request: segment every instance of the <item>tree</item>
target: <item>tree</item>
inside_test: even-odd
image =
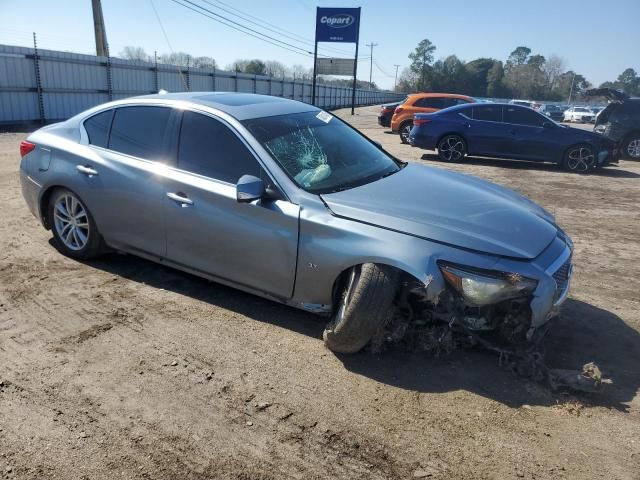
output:
[[[269,60],[265,62],[266,67],[266,71],[269,76],[281,78],[285,76],[289,73],[289,68],[282,63],[278,61],[274,60]]]
[[[186,67],[187,66],[192,66],[192,56],[184,52],[173,52],[169,54],[164,53],[158,56],[159,63],[163,63],[173,65]]]
[[[266,75],[267,73],[266,64],[262,61],[258,59],[255,59],[248,62],[244,69],[245,73],[257,75]]]
[[[419,90],[425,90],[427,83],[427,74],[431,64],[433,61],[433,55],[436,49],[436,47],[427,39],[423,39],[409,56],[411,63],[410,68],[413,73],[419,76],[419,81],[417,86]]]
[[[195,68],[199,68],[214,69],[217,67],[217,62],[211,57],[203,56],[193,58],[193,62],[192,66]]]
[[[142,47],[125,46],[119,54],[121,58],[129,60],[146,61],[150,61],[150,58]]]
[[[300,79],[305,80],[310,79],[312,76],[312,69],[303,66],[299,64],[294,64],[292,67],[292,74],[296,79]]]
[[[504,68],[501,61],[495,61],[493,65],[487,73],[486,78],[487,83],[486,92],[486,96],[494,98],[505,97],[510,95],[506,88],[503,81],[504,79]]]
[[[631,95],[640,94],[640,78],[636,72],[633,68],[627,68],[619,75],[617,79],[617,83],[620,89],[627,93]]]
[[[491,58],[478,58],[465,64],[465,84],[461,90],[467,94],[473,96],[484,97],[488,95],[487,90],[488,90],[489,78],[488,80],[489,73],[496,63],[501,63],[496,60]]]
[[[564,71],[565,67],[565,63],[563,59],[556,55],[552,55],[544,64],[542,68],[545,78],[547,89],[547,94],[553,97],[553,91],[556,89],[557,85],[558,76]]]
[[[506,62],[505,66],[507,70],[514,66],[521,65],[525,64],[526,61],[531,52],[529,48],[524,46],[520,46],[511,52],[511,53]]]
[[[546,61],[545,57],[542,55],[537,54],[535,55],[531,55],[527,60],[527,64],[532,65],[540,69],[543,67]]]

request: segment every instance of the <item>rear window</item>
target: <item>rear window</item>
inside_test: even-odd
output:
[[[154,161],[165,160],[165,140],[171,112],[171,108],[150,106],[140,107],[122,107],[115,110],[109,141],[109,149],[122,153]]]
[[[628,100],[621,104],[618,112],[622,114],[640,114],[640,100]]]
[[[113,114],[113,110],[111,109],[90,117],[84,123],[84,127],[87,133],[89,144],[101,147],[106,148],[108,144],[109,128],[110,130]]]
[[[479,106],[473,108],[473,119],[476,120],[486,121],[501,122],[502,120],[502,108],[499,106]]]

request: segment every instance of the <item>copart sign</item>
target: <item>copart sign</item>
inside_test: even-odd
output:
[[[316,27],[316,42],[340,42],[357,43],[359,34],[360,8],[317,8]]]

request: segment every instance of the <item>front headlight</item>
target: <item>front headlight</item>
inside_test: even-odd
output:
[[[440,269],[445,279],[456,291],[462,295],[466,303],[475,306],[494,304],[504,300],[526,296],[535,290],[538,282],[536,280],[524,277],[518,274],[470,269],[466,269],[448,264],[440,264]]]

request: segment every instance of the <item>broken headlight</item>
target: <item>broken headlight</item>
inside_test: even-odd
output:
[[[442,263],[439,267],[445,279],[464,299],[467,304],[474,306],[494,304],[508,299],[524,297],[532,293],[537,285],[538,281],[513,273],[479,270],[451,265]]]

